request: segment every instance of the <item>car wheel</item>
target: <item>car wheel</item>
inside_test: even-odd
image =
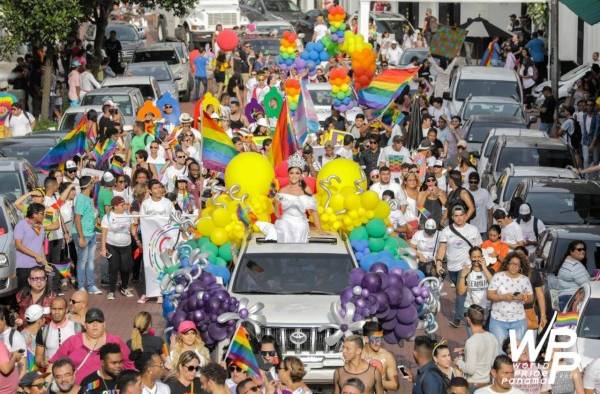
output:
[[[157,31],[157,38],[159,42],[163,42],[165,40],[166,32],[165,23],[163,19],[160,19],[158,24]]]

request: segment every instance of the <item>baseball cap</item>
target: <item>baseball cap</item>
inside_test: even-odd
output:
[[[418,151],[429,150],[431,149],[432,145],[429,141],[422,141],[418,147],[417,149]]]
[[[25,318],[28,323],[33,323],[37,321],[44,316],[44,308],[40,305],[36,304],[32,304],[26,309],[25,314]]]
[[[114,207],[119,205],[123,203],[125,203],[125,199],[121,196],[116,196],[111,199],[111,206]]]
[[[45,378],[51,374],[48,372],[42,373],[38,371],[33,371],[35,372],[29,372],[24,375],[19,382],[20,387],[28,387],[32,386],[35,381],[39,379]]]
[[[186,182],[187,184],[188,179],[185,175],[178,175],[176,178],[176,182]]]
[[[443,167],[443,161],[439,159],[438,158],[435,162],[434,167]]]
[[[397,142],[395,143],[402,142],[403,142],[403,136],[399,135],[395,135],[392,139],[392,142]]]
[[[110,100],[105,100],[107,101],[104,101],[103,105],[107,105],[113,108],[117,107],[116,103],[114,101]]]
[[[111,172],[107,171],[103,173],[102,180],[105,184],[109,185],[112,183],[114,183],[115,179],[114,175]]]
[[[430,218],[431,219],[427,219],[426,223],[425,221],[424,229],[429,230],[436,230],[437,226],[435,220]]]
[[[524,203],[520,205],[519,210],[519,214],[522,215],[527,215],[531,214],[531,210],[528,204]]]
[[[426,163],[427,163],[427,167],[434,167],[437,160],[434,156],[427,158]]]
[[[67,160],[65,164],[65,167],[67,170],[72,169],[76,169],[77,167],[76,163],[72,160]]]
[[[104,313],[98,308],[90,308],[86,313],[85,317],[85,321],[86,323],[99,322],[104,322],[105,320]]]
[[[187,332],[191,330],[197,330],[195,323],[191,321],[187,320],[185,320],[180,323],[178,327],[178,333],[182,334]]]
[[[179,118],[179,119],[181,123],[191,123],[193,120],[189,113],[182,113]]]
[[[457,147],[462,147],[466,148],[467,146],[467,141],[465,140],[460,140],[459,142],[458,140]]]

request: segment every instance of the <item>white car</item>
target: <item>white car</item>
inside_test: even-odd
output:
[[[80,120],[82,116],[90,110],[95,110],[98,114],[98,115],[102,114],[102,105],[81,105],[77,107],[69,107],[64,111],[58,124],[57,130],[67,132],[71,131],[77,124]]]
[[[577,340],[576,345],[577,352],[582,358],[583,364],[597,358],[600,353],[600,281],[590,281],[579,288],[568,302],[563,311],[564,312],[578,312],[578,319],[576,329]]]
[[[324,125],[324,121],[331,116],[331,111],[333,99],[331,93],[331,85],[327,82],[323,83],[310,83],[306,85],[311,96],[318,119],[321,125]],[[356,111],[351,110],[346,112],[346,120],[353,123],[357,114],[362,112],[358,106]],[[352,92],[352,98],[356,103],[358,100],[353,89]]]
[[[578,66],[560,77],[558,85],[559,88],[558,97],[559,102],[561,102],[570,95],[570,91],[576,87],[576,82],[582,78],[587,72],[591,70],[592,62]],[[542,93],[543,88],[547,86],[552,86],[550,81],[546,81],[533,88],[532,92],[533,95],[536,99],[536,104],[540,105],[544,102],[544,97]]]
[[[126,76],[122,77],[108,78],[102,82],[102,87],[133,87],[139,89],[144,99],[150,99],[154,102],[160,98],[162,94],[159,86],[154,77],[150,76]]]
[[[491,153],[499,136],[512,136],[535,137],[544,137],[545,133],[538,130],[522,128],[495,128],[490,131],[481,148],[481,154],[477,166],[477,171],[480,175],[485,171]]]

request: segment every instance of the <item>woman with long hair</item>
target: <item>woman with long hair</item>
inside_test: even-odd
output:
[[[182,354],[187,351],[193,351],[197,355],[200,362],[199,365],[204,366],[210,362],[210,355],[194,323],[188,320],[180,323],[177,330],[177,335],[172,336],[171,349],[167,364],[167,369],[172,369],[176,367]]]
[[[229,63],[225,52],[219,52],[215,60],[214,76],[217,83],[217,92],[216,96],[219,97],[223,93],[226,76],[226,72],[228,71],[229,67]]]
[[[457,293],[461,295],[465,295],[465,309],[467,309],[472,305],[479,305],[484,311],[486,316],[489,309],[489,302],[487,298],[487,291],[493,276],[488,268],[483,255],[482,249],[477,246],[473,246],[469,251],[470,264],[464,266],[459,274],[459,278],[457,282]],[[469,326],[466,331],[469,333]]]
[[[564,260],[559,269],[557,274],[558,284],[559,309],[562,310],[570,298],[580,286],[590,281],[591,279],[586,266],[586,244],[581,240],[575,240],[570,242]]]
[[[465,188],[469,188],[469,175],[474,172],[476,173],[477,171],[475,167],[472,164],[467,153],[466,152],[458,156],[458,164],[455,168],[455,170],[459,171],[461,174],[463,182],[462,186]]]
[[[126,343],[132,352],[139,350],[145,352],[149,352],[158,354],[166,361],[168,354],[167,348],[165,342],[162,337],[153,335],[149,332],[152,330],[152,318],[150,313],[146,311],[141,311],[136,314],[133,323],[133,329],[131,335],[131,339]]]
[[[194,351],[185,351],[180,356],[174,372],[165,382],[173,393],[201,393],[201,383],[198,374],[201,364],[200,359]]]
[[[406,197],[407,205],[405,212],[404,211],[405,218],[409,226],[409,231],[407,236],[412,236],[418,228],[418,214],[417,203],[419,196],[419,175],[415,172],[408,172],[403,179],[402,188]]]
[[[420,223],[422,227],[429,218],[435,219],[436,223],[440,223],[443,215],[442,210],[446,203],[447,199],[446,193],[439,188],[437,179],[433,173],[427,173],[425,179],[420,188],[417,201],[417,208],[420,213],[423,208],[428,211],[430,215],[420,215]]]

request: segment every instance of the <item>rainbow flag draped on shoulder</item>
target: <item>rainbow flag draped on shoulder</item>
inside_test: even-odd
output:
[[[78,154],[83,154],[86,150],[86,140],[90,131],[90,127],[88,124],[88,118],[84,115],[76,126],[58,143],[45,154],[35,165],[37,168],[48,169],[57,166],[71,159]]]
[[[227,165],[237,153],[235,147],[230,138],[220,126],[205,112],[203,112],[201,127],[202,140],[202,157],[204,167],[219,172],[224,172]]]
[[[358,93],[359,104],[366,106],[372,109],[381,110],[387,106],[400,95],[405,86],[417,75],[418,67],[412,67],[404,69],[387,69],[380,74],[375,76],[369,85]]]
[[[244,326],[240,325],[237,329],[235,334],[232,340],[226,356],[225,358],[231,360],[232,363],[238,366],[247,373],[249,377],[262,380],[257,360],[250,344],[248,332]]]

